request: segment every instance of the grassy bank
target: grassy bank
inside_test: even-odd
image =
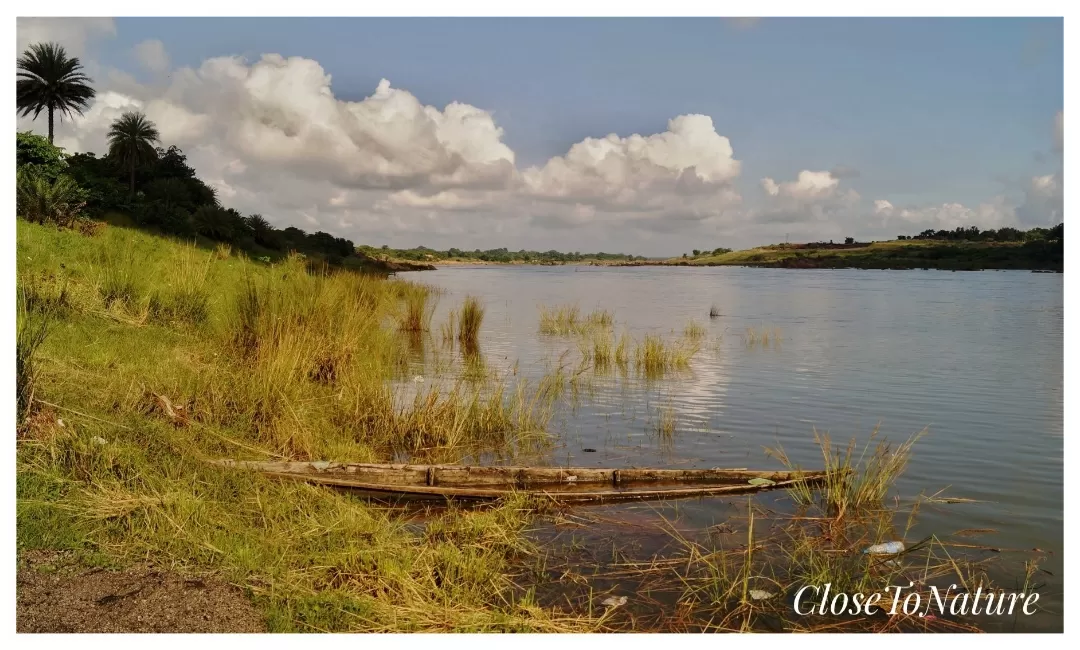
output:
[[[20,384],[27,389],[18,433],[17,548],[75,551],[85,564],[121,565],[151,556],[168,567],[209,569],[249,591],[271,630],[590,630],[590,621],[538,607],[513,579],[533,551],[521,533],[529,518],[530,504],[517,499],[483,512],[446,512],[417,528],[402,513],[310,486],[274,482],[253,474],[222,471],[204,461],[215,458],[338,458],[380,462],[404,456],[454,462],[491,448],[507,452],[542,441],[553,399],[526,385],[484,378],[426,384],[411,393],[393,388],[405,367],[410,333],[399,331],[417,312],[419,285],[354,273],[312,273],[297,256],[273,265],[254,263],[223,248],[211,251],[111,226],[92,237],[19,221],[17,228]],[[470,303],[469,337],[482,314]]]
[[[752,266],[784,268],[934,269],[957,270],[1008,269],[1063,271],[1063,247],[1060,241],[1010,242],[950,242],[934,240],[898,240],[848,245],[779,244],[709,256],[690,258],[674,258],[660,263],[666,265],[711,266]]]

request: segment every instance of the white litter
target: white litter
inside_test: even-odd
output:
[[[617,597],[615,596],[609,596],[603,600],[601,604],[609,608],[614,608],[619,607],[626,604],[627,600],[626,596]]]

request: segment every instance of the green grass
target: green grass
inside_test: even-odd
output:
[[[507,378],[431,381],[409,395],[394,388],[410,349],[397,329],[416,285],[362,274],[313,272],[300,256],[269,265],[121,228],[107,228],[94,237],[19,220],[16,247],[20,301],[17,381],[26,416],[17,429],[17,548],[77,549],[88,562],[129,563],[152,557],[164,567],[210,569],[247,590],[274,631],[590,630],[594,622],[537,606],[513,577],[536,551],[522,534],[535,507],[523,498],[480,512],[450,510],[417,528],[399,511],[322,488],[267,479],[258,474],[219,468],[205,461],[219,458],[387,461],[400,456],[453,463],[489,451],[506,456],[548,444],[546,426],[560,393],[544,383],[534,386]],[[484,310],[473,301],[464,328],[475,336]]]

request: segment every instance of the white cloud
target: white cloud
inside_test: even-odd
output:
[[[861,199],[855,190],[840,188],[840,178],[829,171],[801,170],[795,180],[779,183],[768,177],[761,179],[760,183],[765,195],[765,204],[750,215],[755,221],[766,223],[794,223],[806,221],[823,221],[840,218],[851,218],[851,212]]]
[[[827,171],[816,171],[802,170],[795,181],[778,184],[771,178],[762,178],[762,185],[768,195],[775,197],[782,196],[800,201],[811,201],[832,195],[839,184],[839,179]]]
[[[136,58],[143,67],[152,72],[159,74],[167,71],[170,67],[170,59],[163,43],[159,40],[154,39],[150,39],[140,42],[135,46],[133,51]]]
[[[650,221],[654,227],[666,219],[701,220],[719,216],[728,208],[740,202],[733,184],[740,172],[741,163],[736,159],[729,140],[717,132],[710,117],[703,115],[681,115],[670,120],[667,131],[646,136],[635,134],[623,138],[613,133],[603,138],[588,138],[571,146],[565,155],[552,158],[543,165],[527,168],[520,175],[520,190],[524,196],[533,199],[537,221],[546,216],[560,222],[580,223],[585,220],[617,215],[641,222]],[[564,210],[553,204],[564,204]]]
[[[112,18],[41,18],[28,17],[17,18],[16,31],[16,51],[21,54],[30,44],[42,42],[60,42],[70,56],[82,57],[87,54],[87,46],[95,40],[116,36],[116,27]]]
[[[923,206],[895,207],[889,200],[875,200],[874,214],[879,217],[884,228],[891,228],[899,234],[917,234],[925,229],[946,230],[975,225],[983,229],[994,229],[1015,223],[1015,208],[1003,197],[997,197],[992,201],[983,203],[974,208],[970,208],[958,203],[947,203]]]

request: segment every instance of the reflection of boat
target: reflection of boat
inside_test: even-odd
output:
[[[448,465],[358,464],[331,462],[266,462],[222,460],[219,465],[257,470],[269,476],[349,489],[375,496],[399,496],[409,498],[484,500],[497,499],[515,491],[522,491],[568,503],[578,503],[729,495],[791,486],[800,483],[819,483],[827,476],[825,471],[784,471],[733,469],[665,469],[631,468],[610,469],[557,467],[504,467]]]

